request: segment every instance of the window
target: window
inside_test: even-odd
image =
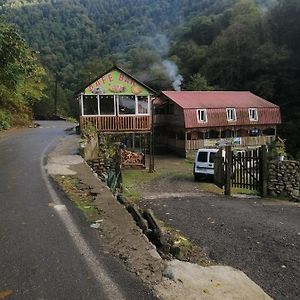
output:
[[[236,119],[236,112],[235,108],[226,108],[226,113],[228,122],[229,121],[235,121]]]
[[[118,109],[119,115],[124,115],[135,114],[135,96],[123,96],[119,95],[118,98],[119,107]]]
[[[197,160],[199,162],[207,162],[208,154],[208,152],[204,151],[206,152],[199,152]]]
[[[248,113],[249,111],[249,117],[250,121],[258,121],[258,117],[257,110],[256,108],[249,108]]]
[[[210,163],[214,163],[214,158],[215,160],[216,153],[212,152],[210,152],[209,161]]]
[[[83,100],[84,114],[85,115],[97,115],[99,114],[98,109],[98,103],[97,96],[84,96]]]
[[[206,109],[197,109],[197,119],[199,123],[203,123],[207,122],[207,113]]]
[[[137,96],[137,113],[140,114],[149,114],[149,101],[148,96]]]
[[[100,103],[100,115],[115,115],[115,111],[114,96],[110,95],[102,95],[99,97]]]

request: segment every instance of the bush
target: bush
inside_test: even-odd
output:
[[[4,130],[9,129],[11,125],[10,124],[10,117],[8,113],[0,109],[0,130]]]

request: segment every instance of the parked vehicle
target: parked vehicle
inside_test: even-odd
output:
[[[214,160],[216,153],[220,150],[216,148],[208,148],[206,149],[198,149],[197,153],[196,154],[194,163],[193,172],[195,181],[199,180],[201,177],[208,176],[213,176],[214,174]],[[225,157],[225,153],[223,150],[221,155]]]

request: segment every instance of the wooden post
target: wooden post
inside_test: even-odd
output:
[[[268,173],[268,169],[267,154],[266,145],[262,145],[261,149],[260,150],[260,170],[259,174],[260,178],[260,194],[262,197],[266,197],[267,195],[267,187]]]
[[[225,149],[225,187],[225,195],[231,196],[231,185],[232,167],[232,151],[231,146],[226,146]]]
[[[149,173],[153,173],[155,171],[154,160],[154,126],[154,112],[153,101],[151,101],[151,124],[150,141],[150,147],[149,152],[150,157],[149,164]]]

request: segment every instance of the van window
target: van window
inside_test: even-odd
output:
[[[197,161],[200,162],[207,162],[207,157],[208,153],[206,152],[199,152]]]
[[[212,152],[210,153],[209,162],[212,163],[214,162],[214,160],[216,153]]]

